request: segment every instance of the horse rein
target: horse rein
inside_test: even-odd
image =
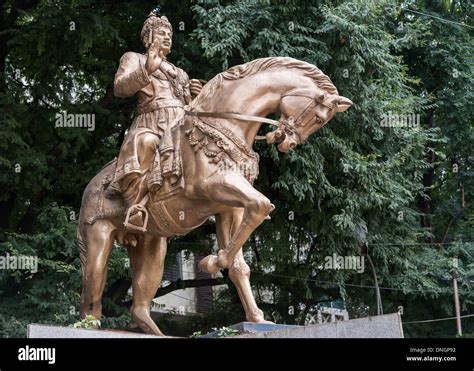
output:
[[[310,118],[302,123],[301,122],[311,112],[312,108],[317,106],[317,104],[321,104],[329,109],[333,110],[335,106],[334,104],[330,105],[325,104],[323,97],[313,90],[307,89],[294,89],[292,92],[282,95],[282,98],[292,96],[299,96],[308,98],[312,100],[310,101],[295,120],[292,116],[285,120],[275,120],[262,117],[230,112],[214,112],[192,111],[185,110],[185,114],[188,115],[198,117],[208,117],[230,119],[234,119],[252,122],[266,123],[278,127],[274,132],[276,137],[280,137],[284,134],[295,134],[300,138],[300,143],[307,138],[302,138],[296,129],[299,126],[304,126],[313,118]],[[257,135],[254,140],[268,140],[266,136]],[[322,123],[321,119],[317,117],[318,121]]]
[[[280,128],[282,121],[278,121],[270,119],[257,116],[247,115],[229,112],[210,112],[190,111],[184,110],[187,115],[198,117],[211,117],[216,118],[235,119],[244,121],[257,122],[261,122],[269,124]],[[257,135],[254,140],[265,140],[266,138],[265,136],[261,136]]]

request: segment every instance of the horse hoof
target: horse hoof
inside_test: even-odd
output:
[[[274,322],[266,320],[265,320],[263,316],[255,316],[257,317],[253,317],[247,318],[248,323],[249,322],[255,323],[270,324],[274,324]]]
[[[199,262],[198,266],[201,271],[203,272],[215,274],[216,273],[221,269],[217,263],[218,261],[218,257],[214,255],[208,255],[203,259]]]

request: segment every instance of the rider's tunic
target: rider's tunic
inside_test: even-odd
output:
[[[123,98],[136,95],[138,101],[136,113],[132,124],[124,139],[119,155],[113,180],[110,186],[114,191],[121,192],[120,180],[128,174],[135,173],[142,175],[147,170],[142,168],[139,161],[141,149],[137,145],[139,136],[152,134],[156,137],[156,141],[144,141],[155,147],[156,154],[154,162],[150,166],[150,172],[147,180],[148,188],[161,186],[162,176],[180,176],[179,140],[178,129],[184,118],[184,105],[189,104],[191,100],[188,75],[181,69],[164,60],[158,69],[150,76],[145,69],[146,55],[129,52],[123,55],[114,81],[114,95]],[[172,154],[161,164],[160,157],[165,153]]]

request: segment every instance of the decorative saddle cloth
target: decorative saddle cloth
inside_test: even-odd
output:
[[[259,155],[248,146],[244,139],[238,136],[232,131],[225,127],[216,119],[206,119],[206,122],[197,117],[193,117],[193,127],[185,132],[188,137],[189,142],[194,148],[195,152],[202,150],[206,156],[210,158],[210,162],[218,165],[221,170],[232,172],[239,172],[252,184],[258,176],[259,172],[258,164],[259,162]]]

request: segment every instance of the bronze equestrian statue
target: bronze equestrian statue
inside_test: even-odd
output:
[[[204,258],[198,265],[202,271],[213,273],[228,267],[230,280],[235,284],[248,322],[266,322],[262,311],[257,307],[250,285],[250,270],[243,257],[242,247],[252,233],[269,215],[274,208],[270,200],[253,187],[258,171],[259,155],[252,149],[255,139],[265,139],[269,144],[276,143],[280,151],[286,152],[303,142],[340,112],[347,110],[353,102],[340,95],[330,79],[314,65],[288,57],[263,58],[233,67],[217,75],[203,86],[200,80],[189,80],[185,72],[165,60],[171,48],[172,29],[168,19],[151,14],[145,22],[141,35],[147,54],[127,53],[122,57],[114,82],[114,94],[119,97],[138,96],[138,106],[133,123],[124,140],[118,158],[110,162],[93,178],[84,191],[77,233],[83,276],[81,302],[81,316],[91,315],[101,319],[101,299],[106,281],[108,260],[115,241],[127,247],[132,269],[133,304],[131,310],[133,319],[145,333],[163,335],[150,316],[150,305],[161,283],[168,237],[183,235],[203,224],[210,217],[215,215],[219,253]],[[257,135],[262,123],[274,124],[275,130],[262,137]],[[278,122],[265,117],[272,113],[280,113]]]

